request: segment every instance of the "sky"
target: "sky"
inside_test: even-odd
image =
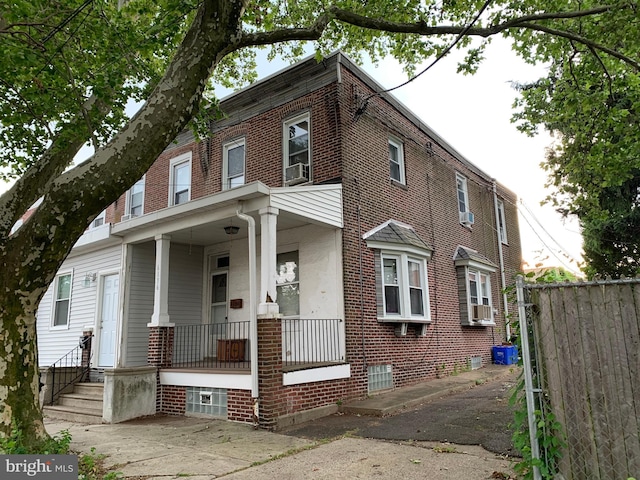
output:
[[[519,219],[523,257],[526,267],[533,267],[541,263],[548,267],[559,266],[577,273],[580,259],[582,241],[577,222],[564,220],[551,206],[540,206],[541,202],[550,192],[544,188],[546,174],[539,165],[545,158],[545,148],[552,144],[553,139],[543,132],[532,138],[520,133],[510,121],[513,112],[512,105],[517,93],[511,86],[511,81],[527,82],[544,75],[544,67],[533,67],[518,59],[504,39],[495,39],[484,54],[486,58],[475,75],[467,76],[456,73],[458,55],[454,53],[440,61],[426,73],[405,86],[393,91],[393,95],[412,111],[459,152],[485,172],[516,193],[520,199],[518,206],[521,213]],[[364,70],[386,89],[405,83],[407,76],[393,59],[387,59],[374,66],[370,63],[363,65]],[[284,63],[260,61],[258,77],[262,78],[284,67]],[[220,90],[216,92],[219,97],[226,95],[229,91]],[[417,73],[422,70],[426,64],[416,68]],[[8,187],[0,184],[0,193]]]

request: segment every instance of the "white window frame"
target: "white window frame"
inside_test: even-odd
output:
[[[98,228],[106,223],[106,209],[96,216],[89,226],[89,230],[90,229]]]
[[[482,269],[465,266],[466,290],[466,296],[470,320],[473,314],[473,306],[486,306],[490,307],[491,314],[489,319],[482,319],[479,321],[481,324],[490,325],[494,324],[494,319],[491,284],[491,273]],[[472,295],[471,287],[472,281],[472,277],[475,277],[476,289],[476,298],[475,303]]]
[[[174,158],[170,160],[169,185],[169,196],[168,205],[172,206],[185,203],[191,200],[192,180],[192,160],[190,152]],[[189,183],[186,189],[187,194],[187,199],[183,202],[175,203],[176,194],[183,192],[185,189],[177,190],[178,186],[175,184],[176,170],[181,167],[187,165],[189,173]]]
[[[141,179],[136,182],[127,192],[125,203],[125,214],[129,216],[130,218],[140,216],[144,214],[144,203],[146,175],[144,175]],[[134,214],[132,212],[132,202],[133,190],[137,187],[141,187],[142,191],[140,209],[140,213]]]
[[[395,138],[389,138],[388,142],[389,150],[389,158],[390,178],[394,181],[398,182],[402,184],[406,184],[405,173],[405,169],[404,150],[403,143],[399,140]],[[397,165],[399,170],[398,175],[399,178],[395,178],[393,175],[392,165],[394,164]],[[396,149],[398,159],[392,159],[392,147]]]
[[[427,270],[427,258],[408,251],[388,250],[380,250],[380,275],[379,279],[382,290],[382,300],[383,304],[382,317],[379,317],[379,321],[410,322],[408,323],[425,323],[431,321],[429,303],[428,279]],[[385,259],[392,259],[396,261],[397,275],[397,283],[399,299],[399,313],[391,313],[387,312],[387,300],[384,267],[384,263]],[[420,272],[420,277],[421,283],[420,288],[422,292],[422,314],[414,314],[411,310],[411,289],[417,286],[410,284],[409,269],[409,262],[419,265]]]
[[[470,211],[469,205],[469,201],[467,179],[466,177],[460,174],[456,174],[456,189],[458,206],[458,210],[460,214],[462,214]]]
[[[294,272],[284,272],[276,271],[276,285],[277,297],[276,302],[278,302],[280,298],[280,291],[282,287],[293,285],[297,286],[298,299],[297,306],[297,313],[290,315],[283,315],[283,318],[300,318],[300,286],[301,282],[300,273],[300,253],[299,249],[293,249],[295,250],[278,251],[276,258],[276,266],[279,264],[278,257],[288,254],[295,253],[297,258],[296,271]],[[287,278],[286,275],[293,273],[293,278]]]
[[[284,171],[288,167],[300,163],[308,165],[309,169],[309,181],[311,178],[312,154],[311,133],[311,120],[309,111],[292,118],[288,119],[283,122],[283,179],[284,177]],[[294,125],[306,121],[308,125],[307,134],[308,135],[307,142],[307,155],[306,162],[302,162],[290,163],[289,140],[290,142],[289,129]]]
[[[66,271],[62,271],[57,274],[53,283],[51,318],[50,329],[68,329],[70,322],[71,304],[73,289],[73,270],[68,270]],[[58,293],[59,283],[62,278],[68,276],[70,284],[68,297],[64,298],[58,298]],[[56,323],[58,310],[57,307],[59,302],[66,301],[67,303],[67,309],[65,323]]]
[[[502,200],[498,199],[497,203],[498,209],[498,217],[497,221],[498,225],[497,224],[499,239],[503,244],[508,244],[507,236],[506,221],[506,217],[504,203]]]
[[[246,141],[244,137],[223,143],[223,161],[222,186],[222,190],[226,190],[240,186],[245,184],[246,178]],[[241,146],[243,147],[243,167],[241,175],[235,175],[231,179],[229,176],[229,160],[228,155],[229,151]],[[233,180],[242,177],[241,183],[232,184]]]

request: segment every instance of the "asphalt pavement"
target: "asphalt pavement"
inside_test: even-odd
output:
[[[63,422],[50,418],[44,419],[48,432],[52,434],[68,429],[72,437],[72,449],[79,453],[94,453],[106,455],[105,464],[113,471],[121,472],[125,479],[166,480],[188,477],[193,480],[208,480],[222,477],[232,479],[352,479],[356,478],[445,480],[449,479],[484,480],[492,478],[508,478],[512,473],[512,459],[503,454],[495,454],[473,443],[471,432],[481,429],[468,418],[464,419],[459,407],[452,406],[449,411],[436,405],[442,401],[468,408],[473,402],[473,395],[492,385],[502,393],[516,373],[513,368],[492,366],[456,377],[426,382],[422,393],[438,393],[433,396],[419,397],[415,386],[370,398],[369,406],[391,402],[382,395],[396,395],[395,408],[378,407],[379,416],[350,413],[326,417],[307,424],[293,426],[281,432],[257,430],[248,425],[207,418],[158,416],[117,424],[88,425]],[[436,410],[441,410],[442,418],[456,418],[462,421],[461,433],[465,441],[457,443],[451,422],[442,421],[446,436],[437,438],[429,426]],[[372,422],[350,430],[335,430],[331,425],[347,419]],[[489,432],[482,438],[488,438],[496,424],[495,414],[502,417],[503,411],[486,415]],[[413,432],[407,427],[401,428],[385,423],[405,416],[405,425],[413,425]],[[312,436],[302,428],[317,429]],[[329,425],[322,433],[318,424]]]

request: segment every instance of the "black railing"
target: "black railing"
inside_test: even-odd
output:
[[[318,366],[341,363],[345,361],[344,347],[342,342],[344,326],[342,319],[282,319],[282,345],[283,367],[287,368]]]
[[[250,322],[246,321],[216,324],[175,325],[174,338],[172,368],[246,369],[250,368],[249,334]]]
[[[53,405],[58,396],[68,390],[70,391],[75,384],[89,379],[91,352],[91,342],[92,336],[80,337],[80,342],[78,346],[74,348],[58,360],[48,368],[48,376],[50,380],[50,393],[48,400],[49,405]]]

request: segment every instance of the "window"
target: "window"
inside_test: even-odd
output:
[[[310,119],[308,113],[288,121],[284,123],[284,157],[285,183],[291,185],[308,181],[310,177],[311,154],[310,145]]]
[[[403,184],[405,183],[404,160],[404,155],[402,143],[393,139],[389,139],[389,150],[390,172],[391,179]]]
[[[53,313],[53,327],[67,326],[69,321],[70,302],[72,278],[71,272],[56,276],[54,288],[55,294]]]
[[[381,252],[382,274],[383,311],[385,319],[397,318],[410,320],[415,319],[423,320],[428,319],[427,294],[426,260],[412,257],[405,253],[389,253]]]
[[[498,225],[498,231],[499,239],[502,243],[507,244],[506,219],[504,206],[504,202],[502,200],[498,200],[498,217],[497,221]]]
[[[176,205],[184,203],[190,200],[191,182],[191,154],[183,155],[172,160],[170,166],[170,198],[169,205]]]
[[[223,190],[230,189],[239,186],[244,185],[245,181],[245,139],[241,139],[226,143],[223,147]]]
[[[103,210],[98,216],[94,218],[89,227],[90,229],[98,227],[104,225],[106,216],[106,210]]]
[[[491,274],[496,272],[497,266],[486,257],[478,252],[467,247],[458,246],[454,258],[457,274],[461,324],[468,326],[476,326],[495,325],[494,320],[491,284]]]
[[[145,177],[143,177],[130,188],[127,194],[126,201],[126,206],[125,210],[127,215],[131,217],[136,217],[142,215],[143,211],[144,192],[145,186]]]
[[[462,219],[462,214],[469,212],[469,205],[467,185],[467,180],[464,176],[457,174],[456,176],[457,192],[459,212]]]
[[[277,255],[276,268],[276,278],[277,302],[279,306],[280,312],[283,316],[299,316],[300,312],[299,301],[299,290],[298,251],[282,253]]]

